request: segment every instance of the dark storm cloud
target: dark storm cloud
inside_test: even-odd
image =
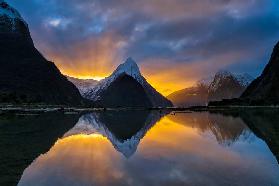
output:
[[[166,67],[160,66],[161,72],[150,72],[146,74],[162,73],[170,65],[180,64],[191,65],[197,72],[197,76],[206,71],[202,68],[212,68],[205,72],[217,70],[219,68],[227,68],[237,71],[241,71],[239,65],[244,67],[249,64],[251,74],[258,75],[262,69],[260,69],[267,60],[273,46],[279,38],[279,2],[275,0],[155,0],[53,0],[46,1],[38,0],[18,1],[14,0],[6,0],[20,11],[29,24],[36,45],[48,58],[53,59],[64,72],[74,75],[79,73],[90,75],[108,74],[125,57],[132,56],[142,64],[143,68],[151,63],[160,63]],[[177,70],[177,74],[185,73]],[[194,79],[199,77],[185,77]],[[248,67],[241,70],[249,70]]]

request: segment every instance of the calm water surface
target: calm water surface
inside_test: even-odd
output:
[[[61,134],[57,134],[58,140],[52,140],[52,144],[46,144],[48,150],[42,149],[41,155],[37,155],[22,171],[17,181],[19,186],[54,186],[101,185],[120,186],[124,185],[141,186],[165,185],[169,186],[184,185],[215,185],[272,186],[279,186],[279,168],[277,159],[279,150],[278,125],[275,120],[279,119],[277,111],[261,111],[241,112],[221,114],[204,112],[200,113],[172,113],[166,114],[156,111],[152,112],[142,111],[109,111],[85,114],[79,117],[75,116],[61,116],[57,126],[61,126],[66,122],[73,123],[66,128],[60,127]],[[47,130],[54,130],[56,124],[52,124]],[[47,117],[55,121],[56,115]],[[32,146],[37,144],[42,142],[34,140]],[[68,121],[64,121],[64,117],[68,117]],[[27,121],[32,122],[32,118]],[[38,116],[37,119],[44,116]]]

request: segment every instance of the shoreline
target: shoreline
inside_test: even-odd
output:
[[[184,107],[186,108],[180,107],[174,107],[164,108],[160,107],[156,108],[127,108],[123,107],[111,108],[102,108],[84,107],[80,107],[57,105],[0,105],[0,115],[5,114],[24,114],[33,113],[37,114],[54,112],[62,112],[65,114],[77,114],[85,112],[89,112],[110,111],[147,111],[145,110],[154,111],[187,112],[200,112],[228,110],[232,110],[255,109],[279,109],[279,106],[204,106]]]

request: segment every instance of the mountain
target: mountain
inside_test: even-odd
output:
[[[220,71],[218,72],[217,72],[213,80],[209,86],[208,93],[208,100],[211,101],[220,101],[224,99],[229,99],[236,98],[240,97],[250,83],[252,82],[253,78],[250,76],[246,74],[240,75],[235,75],[230,72],[226,71]]]
[[[246,90],[241,97],[241,99],[245,99],[253,102],[259,102],[254,104],[279,104],[279,41],[275,46],[269,62],[262,73],[261,76],[254,80]]]
[[[54,63],[47,61],[34,46],[32,39],[29,32],[28,25],[17,11],[5,2],[2,0],[0,2],[0,102],[11,103],[35,103],[58,104],[81,104],[83,99],[79,93],[77,88],[62,75]]]
[[[138,107],[151,108],[152,104],[148,97],[148,96],[143,87],[134,79],[130,76],[129,76],[124,73],[120,75],[119,75],[101,94],[99,99],[95,101],[95,102],[97,106],[114,107]]]
[[[98,81],[93,79],[80,79],[68,76],[66,76],[68,80],[74,84],[78,89],[81,95],[83,96],[85,92],[86,92],[91,88],[97,85],[98,83]]]
[[[250,75],[246,74],[242,74],[238,75],[227,71],[218,71],[213,78],[209,78],[203,79],[197,82],[195,86],[178,91],[175,92],[166,97],[172,101],[174,105],[179,107],[200,106],[205,106],[211,101],[215,101],[219,100],[226,99],[236,98],[240,96],[253,79]]]
[[[164,97],[151,86],[141,74],[140,70],[136,63],[132,58],[128,58],[123,64],[119,65],[115,71],[108,77],[100,81],[96,86],[92,88],[84,94],[84,97],[98,103],[104,104],[101,106],[108,106],[112,107],[123,106],[131,106],[140,107],[145,106],[143,107],[149,106],[149,102],[151,103],[151,107],[168,107],[172,106],[172,103]],[[114,104],[106,104],[113,100]],[[113,96],[113,98],[107,99],[110,97],[107,95]],[[121,102],[117,101],[117,99],[121,99]],[[136,103],[136,105],[132,104]]]
[[[238,106],[253,106],[274,105],[278,105],[279,103],[279,42],[275,45],[269,62],[260,76],[251,83],[240,97],[236,99],[226,99],[222,101],[214,101],[209,103],[209,106],[229,106],[233,105]]]

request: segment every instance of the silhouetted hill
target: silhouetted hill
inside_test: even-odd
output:
[[[5,2],[1,1],[0,4],[0,103],[35,103],[58,104],[81,104],[82,100],[77,88],[62,75],[54,63],[47,61],[34,46],[32,39],[30,35],[27,23],[22,18],[19,13]]]
[[[246,90],[241,97],[242,99],[257,100],[265,104],[279,104],[279,41],[274,48],[274,49],[269,62],[265,68],[263,72],[260,77],[259,77],[251,83],[251,84]]]

